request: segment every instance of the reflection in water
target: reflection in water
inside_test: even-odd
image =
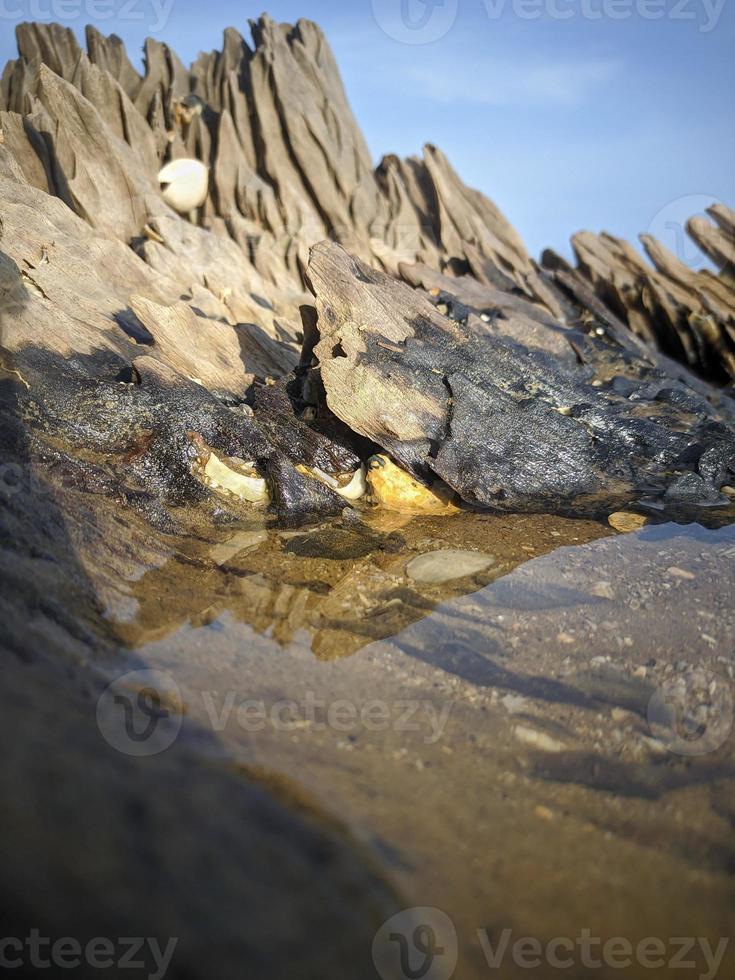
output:
[[[263,528],[241,529],[216,541],[184,539],[169,561],[140,578],[132,587],[137,615],[115,625],[119,636],[130,647],[170,634],[183,623],[206,625],[227,609],[236,619],[287,644],[299,629],[307,629],[312,637],[312,651],[322,660],[350,655],[371,642],[397,634],[409,624],[426,616],[441,602],[472,592],[501,577],[523,562],[566,544],[581,544],[613,532],[599,522],[539,516],[499,516],[464,514],[451,518],[377,518],[370,522],[345,522],[299,531],[267,531]],[[488,568],[438,583],[412,578],[406,570],[413,558],[445,549],[465,549],[488,556]],[[561,592],[553,601],[564,602]]]

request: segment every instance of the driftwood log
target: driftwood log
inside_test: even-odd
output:
[[[317,631],[312,650],[327,657],[397,631],[433,606],[420,590],[400,587],[405,539],[359,522],[363,483],[380,475],[384,501],[410,473],[412,494],[445,515],[464,507],[571,511],[644,497],[669,509],[721,503],[721,486],[733,483],[735,409],[723,385],[735,375],[732,272],[735,215],[720,206],[690,230],[722,272],[691,272],[646,239],[653,266],[608,236],[577,236],[577,269],[548,253],[538,265],[494,203],[464,185],[439,149],[426,146],[422,158],[387,157],[374,169],[324,36],[314,24],[279,25],[265,17],[252,25],[253,45],[228,29],[222,51],[203,55],[188,69],[164,43],[146,41],[144,74],[133,67],[120,40],[88,29],[86,53],[72,32],[56,25],[23,24],[17,30],[19,53],[0,78],[0,607],[3,622],[0,699],[5,764],[0,772],[0,830],[7,847],[0,885],[0,935],[101,936],[180,936],[180,954],[172,978],[253,977],[374,977],[368,950],[380,923],[413,902],[384,885],[374,860],[403,882],[406,856],[361,819],[359,849],[332,816],[322,822],[312,800],[282,777],[279,754],[245,771],[187,720],[185,737],[154,757],[136,760],[101,739],[95,708],[108,681],[102,669],[132,670],[148,616],[178,659],[174,628],[208,624],[238,596],[258,632],[274,626],[273,642],[289,643],[303,624]],[[555,700],[563,686],[534,665],[538,683],[476,654],[451,623],[438,638],[426,688],[448,698],[438,667],[473,683]],[[275,588],[245,567],[219,568],[242,548],[242,533],[276,539],[284,554],[358,562],[330,586],[321,579]],[[208,167],[208,192],[195,214],[179,214],[168,205],[157,177],[165,164],[188,159]],[[412,643],[389,651],[385,692],[414,690],[418,674],[393,669]],[[307,533],[263,534],[268,514],[281,523],[343,516]],[[259,662],[246,648],[221,677],[247,686]],[[562,619],[529,617],[523,600],[518,615],[555,633]],[[336,773],[355,781],[340,738]],[[371,660],[359,674],[372,698]],[[400,780],[414,769],[400,748]],[[544,527],[542,548],[555,546],[554,531]],[[461,515],[454,529],[487,522]],[[386,568],[365,558],[385,549]],[[274,657],[273,678],[291,661]]]
[[[439,149],[427,145],[422,159],[388,156],[375,169],[346,99],[330,49],[315,24],[280,25],[265,17],[252,24],[253,46],[228,29],[222,51],[204,55],[188,70],[165,44],[146,42],[144,76],[134,70],[119,39],[88,29],[85,53],[72,32],[57,25],[22,24],[17,30],[19,57],[5,68],[0,85],[0,374],[15,412],[38,444],[105,469],[120,495],[166,526],[173,507],[196,500],[230,512],[255,496],[286,520],[337,513],[360,494],[360,465],[380,447],[422,482],[442,478],[468,505],[541,510],[640,495],[713,503],[728,477],[732,402],[702,376],[722,381],[734,373],[732,260],[735,216],[720,204],[711,209],[712,225],[697,218],[689,229],[722,273],[688,271],[651,238],[643,241],[656,268],[611,236],[576,235],[577,269],[547,252],[540,266],[530,258],[518,234],[490,200],[464,185]],[[162,166],[180,158],[199,160],[209,169],[209,190],[198,213],[180,216],[165,201],[156,176]]]
[[[420,293],[361,262],[338,245],[325,243],[314,248],[308,274],[316,295],[320,339],[314,350],[329,409],[354,430],[377,443],[422,481],[440,477],[469,504],[511,510],[543,510],[624,496],[661,496],[671,503],[717,501],[720,488],[735,468],[735,433],[711,404],[684,383],[664,373],[632,351],[619,358],[620,373],[603,381],[610,364],[603,346],[570,329],[563,339],[586,366],[568,366],[545,350],[528,348],[503,332],[506,321],[499,312],[488,325],[471,314],[461,320],[446,318]],[[538,322],[514,311],[513,315],[531,334]]]

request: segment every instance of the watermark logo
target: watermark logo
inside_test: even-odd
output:
[[[733,698],[730,684],[726,680],[707,670],[699,668],[668,677],[656,691],[649,702],[647,714],[651,732],[670,752],[682,756],[698,756],[713,752],[721,747],[732,732],[734,713]]]
[[[182,723],[181,696],[178,686],[171,676],[161,671],[144,669],[127,673],[114,681],[102,692],[97,704],[97,724],[103,736],[111,746],[124,754],[137,757],[153,756],[167,750],[176,739]]]
[[[315,734],[330,731],[347,735],[358,735],[362,732],[377,733],[392,731],[402,733],[417,733],[425,745],[434,745],[443,737],[453,706],[451,701],[438,705],[431,701],[404,699],[389,702],[377,699],[359,703],[345,698],[331,699],[318,698],[313,691],[306,690],[300,699],[282,699],[272,702],[256,699],[239,699],[237,692],[230,690],[220,697],[204,690],[201,696],[209,723],[214,731],[222,732],[232,724],[249,733],[258,733],[268,730],[288,733],[304,729]]]
[[[452,921],[442,910],[431,907],[414,907],[398,913],[385,922],[377,932],[373,942],[372,951],[374,965],[382,980],[450,980],[456,968],[458,947],[456,930]]]
[[[594,21],[602,20],[623,21],[635,18],[648,21],[666,20],[696,22],[700,33],[710,33],[718,24],[727,0],[484,0],[488,18],[496,21],[506,13],[524,21],[534,21],[542,18],[550,20],[568,20],[572,18]]]
[[[458,0],[372,0],[373,15],[378,25],[387,36],[401,43],[412,45],[420,45],[432,43],[444,37],[454,25],[458,11]]]
[[[79,21],[99,23],[111,20],[126,22],[142,23],[147,31],[152,34],[162,33],[167,26],[176,0],[0,0],[0,20],[16,22],[25,21],[51,21],[64,24]]]
[[[525,21],[567,21],[573,19],[589,21],[624,21],[636,18],[642,21],[655,21],[664,20],[689,22],[700,33],[707,34],[717,29],[727,0],[483,0],[488,21],[497,21],[505,17]],[[372,0],[373,15],[378,25],[387,36],[401,43],[415,45],[428,44],[442,39],[454,25],[458,12],[458,0]]]
[[[715,196],[703,194],[694,194],[680,197],[668,203],[657,212],[646,230],[671,252],[681,262],[693,271],[708,263],[707,257],[687,232],[686,224],[692,217],[703,217],[708,219],[706,209],[719,202]]]
[[[26,976],[26,968],[35,976],[39,970],[53,969],[70,971],[82,968],[87,976],[89,969],[108,972],[128,969],[137,970],[139,975],[151,980],[163,980],[169,969],[179,938],[170,938],[164,943],[157,937],[128,937],[122,938],[96,937],[84,943],[73,937],[52,938],[41,934],[40,930],[33,928],[26,937],[0,937],[0,969],[10,971],[21,969]]]
[[[646,936],[635,940],[622,936],[603,937],[584,927],[576,936],[555,936],[544,940],[528,935],[515,935],[511,928],[495,929],[477,928],[473,940],[482,952],[489,976],[505,976],[510,963],[516,970],[536,971],[546,968],[546,973],[572,971],[577,976],[599,970],[607,976],[611,970],[662,970],[690,970],[697,980],[717,980],[730,942],[729,937],[668,937]],[[453,923],[443,911],[429,906],[405,909],[392,917],[379,928],[373,943],[373,961],[381,980],[451,980],[457,965],[458,940]]]
[[[26,471],[19,463],[2,463],[0,466],[0,498],[8,499],[13,496],[22,492],[26,487]]]
[[[477,936],[490,972],[499,971],[509,958],[517,969],[533,971],[548,967],[555,971],[574,971],[574,976],[581,975],[577,971],[582,967],[585,976],[592,970],[603,970],[606,977],[611,970],[630,970],[638,967],[648,970],[693,970],[699,980],[713,980],[717,977],[729,944],[729,938],[720,938],[716,944],[708,937],[671,937],[666,940],[653,936],[644,937],[636,942],[622,936],[604,938],[583,927],[578,936],[556,936],[544,942],[535,937],[526,936],[515,937],[511,928],[505,928],[498,934],[492,934],[486,929],[477,929]]]
[[[267,732],[291,734],[298,732],[314,734],[330,731],[354,739],[365,733],[382,733],[390,731],[415,735],[424,745],[434,745],[444,736],[454,704],[451,700],[441,703],[425,700],[401,699],[390,702],[376,699],[359,702],[343,698],[324,699],[307,689],[299,699],[284,698],[273,701],[244,697],[236,690],[190,692],[189,707],[199,700],[208,725],[213,732],[220,733],[235,727],[251,736]],[[141,669],[127,674],[112,682],[100,696],[97,707],[97,721],[101,732],[110,745],[127,755],[148,756],[160,753],[172,745],[181,729],[183,706],[181,691],[173,678],[167,673],[150,669]]]

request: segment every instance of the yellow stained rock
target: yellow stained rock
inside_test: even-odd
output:
[[[624,511],[611,513],[608,518],[608,524],[616,530],[622,532],[630,532],[638,530],[648,525],[650,521],[648,517],[634,512]]]
[[[425,486],[404,470],[394,464],[387,456],[379,455],[371,458],[368,465],[367,481],[372,501],[395,512],[415,514],[450,515],[458,512],[459,508],[454,502],[455,495],[451,489],[438,480],[430,487]]]

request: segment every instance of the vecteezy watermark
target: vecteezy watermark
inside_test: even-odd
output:
[[[727,0],[483,0],[489,19],[494,20],[500,19],[507,12],[522,20],[537,20],[543,17],[552,20],[568,20],[576,17],[586,20],[608,20],[621,21],[637,17],[643,20],[672,20],[696,22],[700,32],[707,33],[713,30],[719,21]]]
[[[95,937],[84,943],[72,937],[51,938],[43,936],[38,929],[31,929],[27,937],[0,937],[0,969],[11,971],[24,968],[74,970],[84,966],[99,970],[122,969],[145,971],[143,975],[149,980],[163,980],[169,968],[178,942],[178,938],[168,938],[164,949],[158,938],[128,937],[113,939],[105,937]]]
[[[573,969],[575,977],[579,970],[625,970],[635,966],[645,969],[696,970],[697,980],[716,980],[729,944],[729,938],[720,938],[715,942],[706,937],[672,937],[665,939],[651,936],[632,941],[624,937],[598,937],[588,928],[581,929],[577,936],[556,937],[543,941],[531,936],[514,936],[511,927],[498,932],[477,928],[476,937],[490,975],[496,975],[511,963],[519,970],[543,970],[547,978],[551,969],[565,972]],[[415,907],[397,913],[384,923],[375,935],[372,947],[373,961],[381,980],[449,980],[454,976],[458,955],[458,941],[455,927],[446,913],[434,907]]]
[[[431,907],[418,907],[401,911],[386,921],[375,935],[372,946],[372,957],[377,973],[384,980],[450,980],[456,968],[458,953],[457,933],[451,919],[442,910]]]
[[[695,756],[714,752],[722,746],[732,732],[735,713],[731,685],[727,680],[702,667],[667,677],[649,700],[647,715],[652,734],[672,753],[683,756]]]
[[[41,487],[40,481],[34,478],[34,473],[18,463],[1,463],[0,468],[0,499],[7,499],[33,487]]]
[[[292,732],[302,729],[315,733],[329,730],[343,734],[357,734],[361,731],[377,733],[390,731],[421,734],[424,744],[431,745],[439,741],[443,736],[454,702],[445,702],[438,708],[433,702],[413,699],[402,699],[391,701],[375,699],[360,703],[344,698],[330,700],[319,698],[311,691],[306,691],[300,699],[281,699],[270,703],[259,699],[237,700],[236,692],[231,691],[217,699],[209,692],[203,692],[202,697],[209,722],[215,731],[223,731],[232,721],[244,731],[252,733],[262,732],[269,728],[281,732]]]
[[[622,21],[637,17],[645,21],[668,20],[693,22],[701,33],[709,33],[717,27],[727,0],[482,0],[489,20],[494,21],[506,16],[526,21],[546,20],[568,20],[575,18],[593,21],[602,20]],[[458,17],[458,0],[371,0],[374,18],[385,34],[398,42],[414,45],[428,44],[443,38],[450,30]],[[465,4],[474,3],[480,4],[481,0],[464,0]]]
[[[116,679],[102,693],[97,702],[96,718],[99,729],[108,743],[123,754],[139,757],[152,756],[164,751],[172,745],[178,735],[182,722],[181,694],[176,683],[170,675],[160,671],[144,669],[128,673]]]
[[[587,970],[626,970],[636,965],[644,969],[697,970],[698,980],[714,980],[717,976],[729,943],[729,938],[720,938],[714,947],[707,937],[672,937],[665,940],[658,937],[646,937],[634,942],[624,937],[612,937],[605,939],[594,935],[590,929],[582,929],[577,937],[556,937],[542,943],[539,939],[527,936],[514,939],[512,929],[506,927],[493,942],[488,930],[482,929],[476,931],[489,970],[499,970],[509,958],[520,969],[536,970],[542,967],[563,971],[581,967]]]
[[[374,17],[378,25],[388,37],[405,44],[418,45],[428,44],[438,40],[445,36],[454,24],[458,12],[459,0],[371,0]]]
[[[153,34],[160,33],[166,28],[176,0],[0,0],[0,20],[19,22],[23,20],[44,21],[50,20],[61,23],[68,23],[83,20],[87,22],[103,22],[107,20],[139,22],[143,22],[146,30]]]
[[[245,698],[237,691],[223,692],[203,691],[189,700],[199,697],[209,726],[219,734],[232,725],[251,735],[268,731],[287,733],[302,731],[313,734],[330,731],[343,735],[357,735],[361,732],[378,733],[390,731],[417,734],[425,745],[434,745],[443,737],[454,703],[450,701],[437,705],[433,701],[412,699],[354,701],[343,698],[325,699],[307,689],[300,698],[272,700]],[[162,671],[142,669],[125,674],[110,684],[99,697],[97,707],[97,722],[102,735],[112,747],[125,754],[135,756],[151,756],[166,750],[173,744],[181,728],[183,711],[181,691],[172,676]]]
[[[707,257],[687,232],[687,223],[691,218],[698,217],[707,218],[706,209],[720,202],[715,196],[703,194],[693,194],[682,196],[666,203],[655,215],[648,226],[647,232],[675,255],[678,260],[692,270],[696,270],[707,262]]]

